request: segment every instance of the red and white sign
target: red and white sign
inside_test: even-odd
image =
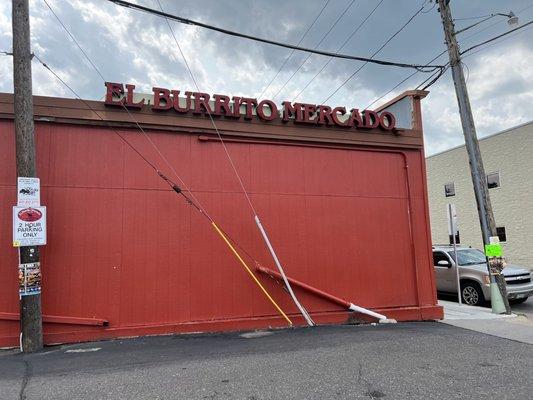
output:
[[[46,207],[23,207],[15,206],[13,209],[13,247],[45,245],[46,243]]]

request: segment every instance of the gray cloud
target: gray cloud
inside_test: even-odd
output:
[[[48,0],[108,80],[136,83],[143,92],[156,85],[186,90],[194,87],[164,19],[119,7],[104,0]],[[532,101],[531,68],[533,45],[528,39],[530,30],[465,59],[470,70],[469,87],[479,133],[484,135],[533,118],[533,108],[523,103]],[[172,23],[173,29],[203,91],[252,96],[258,94],[275,73],[291,51],[231,37],[199,28]],[[287,1],[273,0],[249,1],[193,0],[175,1],[161,0],[166,11],[226,28],[276,40],[297,43],[324,4],[324,0]],[[34,51],[39,54],[85,98],[97,99],[103,96],[103,83],[67,36],[41,0],[32,0],[31,5],[32,44]],[[451,78],[447,75],[433,87],[423,106],[427,151],[431,153],[460,143],[462,136]],[[375,57],[402,62],[423,63],[444,49],[442,28],[436,8],[427,13],[421,14]],[[369,56],[421,6],[423,0],[385,0],[375,13],[345,47],[342,52]],[[331,100],[330,104],[364,107],[410,74],[410,70],[368,64]],[[335,59],[298,99],[319,103],[362,63]],[[376,5],[378,1],[360,0],[355,2],[319,48],[334,52]],[[530,5],[524,0],[507,1],[503,10],[501,2],[495,0],[452,2],[454,16],[459,18],[512,10],[516,12]],[[332,0],[302,44],[314,48],[350,0]],[[328,58],[312,55],[276,100],[291,99],[326,62]],[[34,89],[36,94],[72,96],[42,68],[34,64]],[[481,26],[459,36],[463,49],[508,29],[503,18],[500,23],[470,38]],[[10,2],[0,2],[0,50],[11,49]],[[280,74],[266,96],[272,95],[298,67],[306,55],[297,51]],[[0,91],[12,91],[10,57],[0,57]],[[385,98],[382,102],[405,90],[413,88],[428,76],[418,74]],[[519,15],[523,22],[532,19],[533,7]],[[137,0],[142,4],[156,8],[156,0]],[[474,20],[457,21],[458,28],[465,27]],[[435,62],[444,63],[448,60],[445,55]]]

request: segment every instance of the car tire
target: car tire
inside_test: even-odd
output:
[[[461,284],[461,293],[462,303],[473,306],[482,306],[485,304],[485,300],[484,295],[480,286],[477,282],[469,281],[462,281]]]
[[[526,298],[515,299],[509,300],[510,304],[517,305],[517,304],[521,304],[528,300],[527,296]]]

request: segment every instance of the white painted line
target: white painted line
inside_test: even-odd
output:
[[[266,331],[254,331],[256,332],[252,332],[244,333],[240,335],[239,336],[243,338],[250,339],[262,337],[272,335],[273,333],[274,332]]]
[[[76,349],[66,350],[65,353],[80,353],[91,352],[95,352],[101,350],[101,348],[82,348],[80,349]]]

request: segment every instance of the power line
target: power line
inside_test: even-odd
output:
[[[352,38],[362,27],[366,22],[383,2],[385,0],[381,0],[367,16],[350,34],[347,38],[336,51],[338,53]],[[324,70],[333,60],[334,58],[330,57],[326,63],[322,67],[304,86],[294,97],[293,102],[297,100],[297,99],[309,86]]]
[[[252,279],[285,320],[292,326],[292,322],[259,281],[250,268],[235,249],[234,246],[236,246],[248,256],[256,265],[260,265],[258,261],[253,258],[249,253],[244,250],[223,230],[215,222],[205,211],[201,206],[195,202],[191,191],[188,197],[180,187],[167,177],[151,162],[113,127],[111,127],[115,134],[135,152],[178,194],[184,197],[187,203],[193,207],[202,215],[207,218],[210,224],[227,245],[240,262]],[[101,115],[69,85],[50,67],[43,61],[37,55],[33,54],[36,60],[51,73],[65,86],[73,93],[75,97],[85,104],[89,109],[103,121],[105,121]]]
[[[211,123],[222,145],[234,173],[237,178],[238,182],[242,189],[244,193],[252,212],[256,215],[256,211],[252,203],[249,195],[245,187],[241,177],[226,146],[210,111],[207,109],[207,113],[209,117]],[[166,17],[165,20],[171,32],[173,38],[176,44],[191,78],[195,87],[198,92],[201,92],[197,81],[187,60],[171,26],[169,21]],[[159,6],[162,11],[162,6],[159,0],[156,0]]]
[[[301,305],[293,291],[291,286],[285,274],[281,264],[271,243],[266,232],[263,227],[249,195],[245,187],[241,177],[218,129],[209,109],[207,109],[207,113],[225,152],[235,175],[244,193],[254,215],[254,219],[258,228],[259,229],[266,244],[283,279],[290,296],[309,326],[315,326],[315,322],[314,322],[306,309]],[[166,17],[165,19],[186,66],[191,77],[198,92],[200,92],[199,86],[179,43],[170,24],[169,20]],[[251,271],[248,271],[255,280],[258,285],[262,288],[262,287],[255,276]],[[156,0],[158,5],[163,13],[163,8],[159,0]],[[269,296],[267,292],[263,289],[264,292]],[[236,254],[239,259],[241,258]],[[242,263],[246,266],[244,262]]]
[[[374,100],[365,108],[368,109],[374,104],[389,94],[401,85],[414,76],[419,72],[415,71],[409,75],[405,78],[399,82],[385,93],[380,96]],[[480,33],[487,30],[496,25],[500,24],[505,21],[500,20],[485,27],[463,38],[464,41],[478,35]],[[429,64],[433,62],[441,56],[445,54],[448,50],[444,50],[426,63]],[[529,9],[533,7],[533,4],[532,4],[516,12],[520,14]],[[481,49],[469,54],[464,57],[468,57],[484,49]],[[511,36],[511,37],[516,35],[523,32],[519,32]]]
[[[184,24],[197,26],[229,35],[243,38],[272,45],[321,55],[331,57],[360,61],[365,61],[381,65],[392,66],[403,68],[411,68],[419,70],[422,72],[432,72],[445,66],[439,65],[428,65],[401,63],[356,56],[345,54],[341,54],[318,50],[297,46],[267,39],[262,38],[225,29],[192,20],[136,4],[131,3],[123,0],[106,0],[124,7],[129,8],[172,20]]]
[[[338,17],[328,30],[322,37],[320,41],[315,45],[314,49],[317,49],[323,42],[338,23],[355,2],[355,0],[352,0],[344,10],[340,13]],[[299,71],[312,55],[313,54],[308,54],[306,58],[302,61],[298,67],[292,74],[277,91],[273,96],[272,99],[275,99],[286,86]]]
[[[198,210],[201,214],[205,216],[211,221],[213,221],[206,212],[187,195],[172,181],[161,172],[157,166],[146,157],[132,144],[125,137],[121,135],[117,129],[110,127],[117,136],[132,150],[166,182],[169,184],[172,189],[185,198],[187,202]],[[102,115],[97,111],[85,100],[45,62],[36,54],[32,56],[57,79],[79,100],[102,121],[105,121]]]
[[[424,1],[421,8],[406,21],[402,27],[398,30],[391,36],[372,54],[371,59],[376,55],[406,27],[413,21],[415,17],[421,13],[424,8],[426,2]],[[342,83],[342,84],[335,89],[321,104],[324,104],[330,99],[343,87],[371,61],[367,61],[364,63],[346,79]],[[439,69],[441,70],[445,68],[442,66]]]
[[[492,42],[509,34],[515,32],[512,36],[505,38],[501,41],[517,35],[524,32],[524,31],[521,32],[516,32],[519,29],[530,25],[533,21],[528,22],[530,23],[525,24],[520,27],[495,37],[477,45],[473,46],[465,51],[465,52],[485,44]],[[450,66],[449,67],[449,63],[444,70],[438,72],[438,73],[434,74],[435,78],[422,88],[421,90],[425,90],[435,83],[439,79],[441,78]],[[460,63],[466,68],[467,72],[466,82],[468,83],[470,75],[470,70],[467,64],[463,62]],[[416,90],[417,89],[430,79],[430,77],[417,86]],[[467,57],[480,51],[486,49],[484,48],[476,51],[464,57]]]
[[[210,220],[211,218],[201,203],[195,196],[188,186],[168,160],[139,123],[127,107],[122,103],[123,108],[138,128],[160,157],[172,172],[183,187],[200,207],[205,214]],[[43,0],[45,4],[68,35],[73,41],[88,62],[104,82],[106,82],[106,80],[99,69],[84,50],[80,44],[64,24],[57,14],[46,0]],[[47,65],[46,67],[55,75],[56,75]],[[60,80],[59,76],[55,76]],[[68,89],[72,91],[72,87]]]
[[[469,20],[476,19],[480,19],[488,17],[491,17],[495,15],[493,14],[488,14],[486,15],[474,17],[468,17],[458,18],[454,18],[453,21]]]
[[[418,73],[418,71],[415,71],[409,75],[405,78],[399,82],[385,93],[380,96],[374,100],[368,105],[364,109],[368,109],[374,104],[389,94],[397,88],[402,84]],[[440,53],[430,60],[427,62],[430,63],[432,62],[443,55],[448,51],[446,50],[445,50]]]
[[[525,33],[528,30],[524,30],[524,31],[517,32],[512,35],[505,37],[500,40],[496,42],[493,42],[487,46],[476,50],[467,54],[463,57],[463,59],[474,55],[489,48],[493,45],[495,45],[518,35]],[[532,27],[527,28],[531,30]]]
[[[440,79],[450,67],[449,63],[444,69],[433,75],[434,77],[432,80],[420,89],[421,90],[425,91],[426,90]],[[415,88],[418,89],[425,83],[428,82],[429,79],[427,79],[424,81]]]
[[[505,21],[501,19],[497,21],[467,36],[462,39],[464,41],[485,31],[496,25],[500,24],[504,22]],[[533,7],[533,4],[530,5],[525,7],[520,10],[518,10],[516,14],[520,14],[529,9]]]
[[[491,42],[500,38],[516,31],[524,28],[532,24],[533,24],[533,20],[530,21],[518,27],[499,35],[483,42],[475,45],[465,50],[460,53],[462,55],[470,51],[483,45]]]
[[[265,94],[275,80],[279,74],[283,69],[296,50],[292,49],[291,51],[277,71],[276,73],[266,86],[256,98],[262,98],[263,94]],[[320,11],[311,24],[307,29],[297,44],[299,46],[322,14],[331,0],[327,0],[323,6]]]

